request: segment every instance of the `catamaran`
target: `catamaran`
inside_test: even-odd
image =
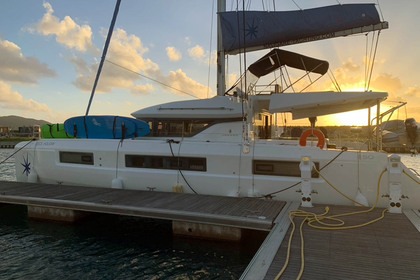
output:
[[[219,0],[218,21],[218,94],[213,98],[166,103],[144,108],[132,113],[133,118],[126,119],[114,116],[83,116],[71,118],[61,125],[52,125],[42,139],[20,143],[16,147],[16,176],[18,181],[83,186],[166,192],[180,192],[221,196],[252,197],[290,201],[300,201],[303,206],[309,206],[313,203],[388,207],[392,212],[401,212],[403,208],[420,209],[420,181],[418,175],[403,164],[398,156],[375,151],[361,151],[331,148],[321,129],[315,126],[316,117],[325,115],[377,106],[388,97],[386,92],[310,92],[293,90],[293,83],[287,77],[287,68],[293,68],[304,72],[303,77],[311,75],[321,76],[328,72],[329,65],[327,61],[279,49],[281,46],[375,31],[388,28],[388,23],[381,20],[374,4],[355,4],[337,5],[305,10],[281,12],[251,11],[226,11],[224,1]],[[236,84],[225,90],[225,56],[271,48],[268,53],[249,67]],[[309,118],[312,126],[297,139],[282,138],[275,121],[277,113],[291,113],[294,119]],[[276,81],[269,86],[260,87],[258,79],[279,70]]]

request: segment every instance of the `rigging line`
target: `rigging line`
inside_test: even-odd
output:
[[[229,56],[226,56],[225,63],[226,63],[225,66],[226,64],[225,69],[225,77],[227,72],[228,74],[230,70],[230,66],[229,61],[230,63],[229,58]],[[229,91],[225,91],[225,96],[226,94],[226,93]],[[225,83],[226,85],[226,82]]]
[[[109,28],[108,33],[103,51],[101,59],[95,79],[91,94],[86,112],[86,117],[88,115],[93,98],[99,79],[105,59],[112,35],[114,27],[118,13],[121,0],[117,0],[112,20]]]
[[[339,153],[325,165],[321,168],[318,170],[321,171],[324,169],[334,161],[336,160],[334,159],[337,159],[340,155],[346,151],[347,151],[346,149],[342,149],[340,153]]]
[[[237,31],[239,35],[241,31],[240,30],[239,13],[239,1],[237,0],[237,9],[236,7],[237,12],[236,14],[238,30]],[[240,70],[239,68],[240,73],[243,73],[242,66],[242,62],[241,58],[242,54],[240,53],[238,57],[239,59],[239,66]],[[240,41],[239,39],[239,43],[240,45]],[[243,90],[242,87],[241,90]],[[245,74],[246,76],[246,73]]]
[[[380,6],[379,0],[377,0],[377,4],[378,6],[379,12],[381,16],[382,21],[384,21],[384,17],[381,9],[381,4]]]
[[[249,99],[248,98],[248,94],[247,73],[246,75],[247,70],[246,51],[246,37],[245,31],[244,29],[243,40],[243,47],[244,47],[243,51],[244,69],[245,73],[244,78],[244,86],[245,84],[244,92],[245,96],[241,98],[242,102],[241,101],[243,123],[244,127],[243,128],[245,135],[244,139],[246,143],[244,144],[249,144],[248,131],[249,133],[248,128],[247,122],[246,124],[247,118],[246,114],[249,111],[245,112],[244,111],[244,101]],[[245,2],[243,2],[243,12],[242,10],[243,15],[242,19],[243,23],[243,27],[245,27],[246,23],[245,12]],[[247,103],[247,108],[248,110],[251,105],[253,104]],[[252,116],[248,116],[250,117],[250,122],[252,122]]]
[[[20,151],[32,142],[37,140],[34,138],[32,139],[27,143],[23,146],[17,150],[15,151],[5,159],[2,162],[1,160],[0,164],[6,163],[5,162],[12,157],[17,153]]]
[[[241,94],[240,98],[241,102],[241,106],[242,124],[242,138],[245,138],[246,132],[245,116],[244,107],[244,98],[243,93],[246,97],[246,67],[244,72],[242,69],[242,61],[241,56],[246,54],[244,54],[240,53],[238,58],[239,60],[239,68],[240,73],[244,73],[240,78],[238,81],[240,81],[240,89],[243,94]],[[240,26],[239,12],[240,14],[239,7],[239,2],[238,0],[236,1],[237,7],[237,14],[236,12],[237,24],[238,28],[237,32],[240,36],[241,33]],[[243,0],[243,9],[244,9],[245,4],[245,0]],[[242,12],[244,18],[244,14],[245,15],[244,10]],[[241,40],[239,38],[239,44],[241,44]],[[243,87],[244,82],[245,84],[245,90]],[[244,25],[245,27],[245,22]]]
[[[248,0],[247,3],[247,10],[250,10],[251,6],[251,0]],[[245,3],[244,2],[244,4],[245,4]]]
[[[123,141],[124,139],[122,138],[118,143],[118,144],[116,152],[116,171],[115,176],[116,180],[118,177],[119,167],[118,169],[119,161],[119,150],[121,146],[122,148]]]
[[[373,56],[371,65],[372,65],[370,70],[370,74],[368,82],[368,87],[369,89],[371,79],[372,77],[373,70],[374,64],[376,57],[377,50],[378,46],[380,31],[379,29],[378,34],[376,40],[375,48],[374,52],[374,56]]]
[[[290,189],[300,184],[302,182],[300,181],[284,189],[270,193],[260,196],[266,198],[268,197],[271,197],[273,195]],[[326,168],[328,166],[334,161],[343,153],[348,150],[344,149],[342,149],[337,155],[321,168],[320,167],[319,172]],[[319,173],[313,169],[312,174],[314,174]]]
[[[246,40],[245,31],[244,29],[243,44],[243,48],[244,46],[243,52],[244,50],[243,54],[244,66],[244,70],[247,71],[246,51]],[[245,97],[248,98],[247,88],[247,75],[245,75],[245,81],[244,79],[245,87]],[[245,12],[245,6],[243,6],[243,26],[244,28],[246,23]]]
[[[334,87],[335,87],[338,92],[341,92],[341,89],[339,84],[335,77],[335,76],[331,70],[330,69],[327,73],[332,82]]]
[[[365,69],[364,86],[364,90],[367,91],[367,85],[368,69],[368,45],[369,40],[368,33],[364,36],[366,36],[365,55]]]
[[[366,86],[365,90],[368,91],[369,89],[370,80],[369,79],[369,75],[371,72],[373,68],[374,61],[372,57],[373,56],[372,54],[374,49],[375,33],[376,32],[373,32],[372,39],[372,43],[370,50],[369,59],[367,60],[368,62],[368,68],[366,74]]]
[[[374,63],[372,57],[373,56],[372,54],[374,49],[375,33],[375,31],[372,36],[372,40],[371,44],[369,57],[368,57],[367,61],[368,65],[367,63],[366,81],[366,84],[365,91],[368,91],[369,87],[369,74]]]
[[[292,1],[296,6],[298,9],[302,11],[302,8],[293,0]]]
[[[212,50],[213,24],[214,16],[212,15],[216,14],[214,12],[214,4],[216,0],[215,0],[212,2],[211,21],[210,35],[209,50],[208,69],[207,82],[207,91],[206,95],[207,99],[209,97],[210,83],[211,64]]]
[[[174,90],[185,94],[195,98],[199,99],[199,97],[187,92],[173,87],[164,83],[149,77],[144,75],[140,73],[123,66],[111,61],[107,59],[106,60],[107,62],[112,64],[123,69],[133,73],[140,76],[144,78],[152,81],[157,83],[161,85],[169,88]]]

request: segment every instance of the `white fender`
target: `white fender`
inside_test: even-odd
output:
[[[123,189],[123,180],[119,178],[114,178],[112,181],[111,187],[115,189]]]

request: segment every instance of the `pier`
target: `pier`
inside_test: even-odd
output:
[[[298,202],[286,202],[253,198],[224,197],[178,193],[169,193],[86,187],[0,181],[0,203],[27,205],[29,217],[69,221],[84,218],[86,214],[94,212],[168,220],[172,221],[173,233],[194,237],[209,238],[240,241],[243,230],[254,230],[268,233],[266,238],[242,275],[240,279],[276,279],[280,270],[285,270],[279,279],[296,279],[300,272],[303,279],[417,279],[420,274],[420,209],[403,210],[403,214],[384,213],[384,209],[377,208],[365,213],[343,217],[347,226],[363,224],[384,214],[384,218],[374,223],[351,229],[321,230],[304,224],[302,228],[304,244],[302,244],[299,229],[303,217],[295,217],[296,229],[289,245],[292,228],[289,213],[298,209],[320,214],[325,211],[326,205],[302,208]],[[332,205],[330,209],[329,215],[348,213],[366,209],[361,207]],[[287,257],[289,246],[291,255]]]
[[[279,279],[297,279],[304,263],[302,279],[320,280],[325,279],[418,279],[420,272],[420,210],[405,210],[403,214],[396,214],[386,213],[384,218],[375,223],[352,229],[340,230],[325,230],[317,229],[304,225],[303,230],[304,246],[300,240],[299,227],[303,218],[295,218],[296,227],[290,247],[291,253],[285,271]],[[286,263],[290,236],[292,231],[291,227],[285,230],[280,224],[275,226],[266,239],[243,274],[241,280],[250,279],[259,279],[270,280],[275,279]],[[346,225],[356,225],[366,223],[381,215],[384,209],[375,208],[372,212],[345,217]],[[362,207],[348,206],[330,206],[332,215],[360,211]],[[302,210],[317,213],[324,213],[326,205],[318,205],[312,208],[299,208]],[[302,255],[302,245],[304,250]]]
[[[28,216],[32,218],[57,220],[71,222],[82,218],[91,212],[124,215],[167,220],[171,220],[173,224],[173,230],[175,234],[207,238],[234,240],[241,240],[241,231],[246,229],[264,231],[270,231],[276,218],[286,204],[285,202],[252,198],[224,197],[205,195],[160,192],[74,186],[54,185],[33,183],[9,182],[1,181],[0,186],[0,203],[28,205]]]
[[[19,143],[20,142],[14,141],[0,141],[0,149],[12,149],[16,146],[15,145]]]

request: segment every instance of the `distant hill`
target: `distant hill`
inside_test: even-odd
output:
[[[34,125],[41,125],[51,123],[44,120],[39,120],[28,118],[21,117],[17,116],[3,116],[1,117],[0,118],[0,127],[9,127],[13,129],[13,130],[17,130],[20,127],[30,127]]]

